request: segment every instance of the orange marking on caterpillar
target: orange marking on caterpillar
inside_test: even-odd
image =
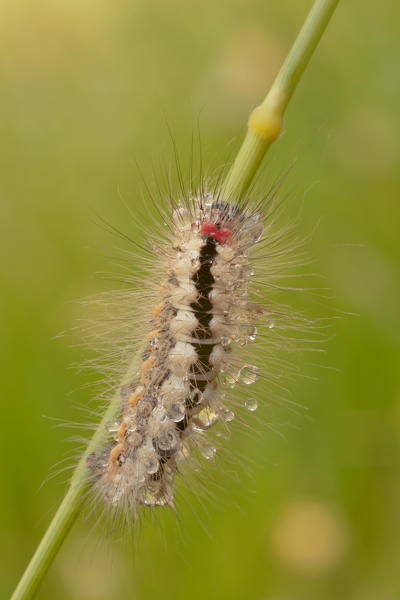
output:
[[[118,430],[117,434],[121,442],[125,439],[125,434],[127,430],[128,425],[128,421],[123,420]]]
[[[128,420],[123,420],[117,432],[118,437],[120,441],[110,452],[109,456],[108,469],[106,476],[109,480],[113,477],[116,471],[118,464],[118,460],[121,455],[125,450],[127,446],[125,439],[125,435],[128,427]]]
[[[158,329],[150,332],[146,337],[146,341],[150,341],[159,335],[159,331]]]
[[[141,369],[141,382],[143,386],[146,383],[149,376],[149,373],[151,369],[154,365],[156,360],[154,356],[152,356],[144,362]]]
[[[136,405],[140,398],[141,400],[143,396],[143,392],[135,392],[130,396],[129,401],[130,408]]]
[[[164,306],[163,304],[158,304],[153,311],[153,316],[156,318],[158,318]]]
[[[121,455],[126,447],[126,442],[122,441],[115,446],[111,451],[109,456],[108,469],[107,473],[105,475],[106,479],[112,479],[116,471],[118,464],[118,460]]]

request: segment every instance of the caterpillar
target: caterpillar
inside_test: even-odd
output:
[[[241,386],[242,403],[250,411],[257,409],[257,399],[248,397],[245,388],[256,381],[268,365],[261,365],[265,347],[276,348],[276,340],[271,339],[275,316],[291,328],[296,319],[272,304],[271,297],[276,289],[273,283],[285,260],[286,249],[282,248],[281,232],[274,232],[271,205],[273,193],[269,200],[255,202],[246,198],[236,204],[222,200],[216,189],[209,193],[201,189],[176,203],[172,201],[164,214],[161,210],[162,238],[149,247],[152,269],[145,282],[141,278],[138,293],[145,306],[138,332],[143,331],[145,340],[135,372],[119,388],[121,415],[119,420],[107,425],[111,440],[107,447],[88,456],[87,463],[98,494],[109,505],[136,515],[147,506],[174,506],[176,477],[196,452],[209,460],[213,459],[217,449],[209,439],[211,430],[227,431],[235,417],[232,395],[235,385]],[[249,345],[254,344],[257,337],[263,339],[256,352],[249,351]],[[136,308],[135,292],[130,297],[131,309]],[[273,375],[273,358],[268,368]]]

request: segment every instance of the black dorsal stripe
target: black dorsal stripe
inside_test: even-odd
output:
[[[210,269],[217,254],[217,241],[211,237],[208,237],[206,242],[200,252],[200,266],[197,272],[193,275],[192,280],[195,284],[198,295],[197,301],[191,304],[193,312],[199,323],[198,327],[193,331],[192,336],[200,340],[209,339],[212,337],[209,325],[212,318],[212,304],[209,298],[209,294],[212,289],[215,281]],[[215,344],[192,343],[198,355],[198,363],[193,369],[193,375],[201,375],[210,371],[209,358]],[[203,392],[208,381],[200,380],[196,384],[196,388]]]

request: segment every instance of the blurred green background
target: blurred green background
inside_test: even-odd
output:
[[[253,463],[251,469],[238,467],[238,479],[222,473],[218,483],[232,492],[232,503],[215,488],[212,501],[205,499],[208,516],[197,519],[187,504],[180,506],[181,525],[177,533],[172,517],[160,511],[160,527],[143,525],[134,560],[129,550],[82,518],[73,529],[37,597],[44,599],[112,600],[118,598],[251,598],[255,600],[393,600],[400,597],[400,407],[399,364],[400,335],[399,294],[399,36],[400,4],[391,0],[377,8],[374,2],[342,2],[287,112],[284,134],[266,160],[259,186],[267,185],[296,160],[285,187],[291,196],[286,212],[295,214],[303,203],[300,234],[306,235],[322,217],[309,249],[331,298],[324,306],[311,306],[311,312],[337,314],[320,366],[304,365],[304,372],[316,380],[301,379],[294,390],[295,401],[308,409],[295,416],[284,407],[259,407],[259,418],[272,422],[278,433],[267,429],[261,437],[234,435],[230,442]],[[251,0],[191,1],[87,0],[2,0],[0,4],[0,286],[2,426],[1,442],[1,598],[8,597],[63,495],[65,475],[40,486],[53,466],[71,449],[67,432],[45,416],[73,422],[81,417],[76,405],[87,406],[92,393],[82,387],[89,375],[69,368],[83,356],[68,337],[55,337],[74,326],[86,309],[73,301],[111,286],[92,274],[109,269],[108,258],[121,243],[96,223],[95,212],[125,232],[130,224],[121,196],[131,206],[140,201],[141,183],[136,161],[149,182],[154,164],[174,165],[166,119],[185,162],[194,123],[200,115],[205,170],[211,172],[233,157],[240,143],[249,110],[261,100],[312,3],[304,0]]]

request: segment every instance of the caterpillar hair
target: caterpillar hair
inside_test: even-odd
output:
[[[278,387],[282,368],[289,372],[294,365],[280,356],[285,346],[293,350],[296,331],[312,330],[312,323],[276,301],[281,289],[280,283],[293,265],[298,266],[301,240],[289,240],[287,225],[283,230],[277,226],[275,199],[280,183],[264,198],[258,201],[247,195],[236,204],[222,200],[217,186],[206,192],[204,184],[175,201],[171,194],[168,206],[156,211],[157,217],[145,233],[145,245],[134,242],[138,247],[128,254],[127,290],[118,295],[120,306],[116,321],[124,324],[126,342],[122,353],[126,356],[137,356],[134,366],[118,389],[119,419],[106,422],[103,447],[89,454],[86,459],[96,498],[136,520],[146,506],[174,506],[176,475],[187,472],[188,465],[197,468],[200,459],[213,460],[219,444],[229,431],[230,424],[243,406],[253,412],[258,406],[258,392],[249,395],[248,388],[260,378],[271,383],[271,388]],[[277,397],[279,393],[270,388],[270,395]]]

